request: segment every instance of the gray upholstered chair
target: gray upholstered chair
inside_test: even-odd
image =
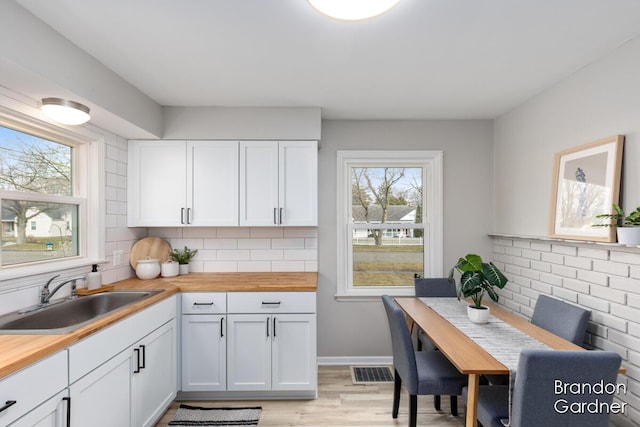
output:
[[[590,315],[590,311],[584,309],[545,295],[540,295],[537,300],[532,317],[531,323],[565,339],[577,345],[583,345]],[[505,376],[487,375],[486,378],[489,382],[495,385],[506,385],[509,379]]]
[[[457,295],[455,284],[450,283],[447,278],[424,278],[416,277],[414,281],[415,297],[456,297]],[[418,333],[418,351],[426,350],[427,351],[436,350],[436,346],[431,341],[424,333],[423,331],[419,330]]]
[[[602,381],[606,384],[616,384],[617,377],[622,358],[614,352],[600,351],[565,351],[543,350],[524,350],[521,354],[512,394],[511,427],[569,426],[584,427],[608,427],[609,414],[604,411],[598,414],[590,413],[577,414],[567,410],[572,403],[579,402],[589,403],[597,401],[606,404],[611,404],[613,395],[591,393],[585,388],[583,393],[574,394],[571,389],[566,389],[567,393],[557,393],[556,380],[562,383],[595,385]],[[501,420],[509,418],[508,401],[508,386],[492,386],[480,386],[478,404],[478,421],[485,427],[505,427]],[[465,401],[467,389],[462,393]]]
[[[540,327],[578,345],[583,345],[590,315],[590,311],[581,308],[550,297],[545,295],[540,295],[537,300],[532,317],[531,322]]]
[[[409,427],[415,427],[417,418],[417,395],[444,395],[459,396],[467,382],[467,377],[459,372],[440,351],[417,352],[414,350],[413,343],[404,312],[390,296],[384,295],[382,299],[389,322],[392,343],[394,370],[394,393],[392,413],[393,418],[397,418],[399,408],[401,385],[404,384],[409,396]]]

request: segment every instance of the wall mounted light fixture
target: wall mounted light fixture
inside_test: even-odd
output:
[[[43,98],[41,104],[40,109],[51,119],[60,123],[68,125],[79,125],[87,122],[91,118],[89,113],[90,109],[86,106],[80,103],[74,101],[57,98]]]
[[[325,15],[342,20],[360,20],[370,18],[381,14],[387,11],[397,4],[400,0],[308,0],[313,7]]]

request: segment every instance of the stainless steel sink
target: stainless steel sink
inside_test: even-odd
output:
[[[16,312],[0,316],[0,334],[62,334],[70,332],[86,324],[124,307],[147,298],[163,291],[114,291],[71,299],[22,314]]]

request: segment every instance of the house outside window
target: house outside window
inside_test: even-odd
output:
[[[413,279],[416,273],[428,277],[442,277],[442,151],[338,151],[338,279],[337,298],[376,297],[383,294],[404,295],[413,295]]]

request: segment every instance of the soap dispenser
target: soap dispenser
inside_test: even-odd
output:
[[[98,270],[97,264],[93,264],[91,272],[87,274],[87,290],[94,290],[100,288],[102,285],[102,279],[101,274]]]

